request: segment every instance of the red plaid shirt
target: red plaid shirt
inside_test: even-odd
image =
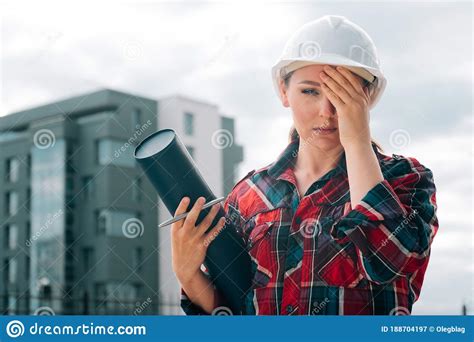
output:
[[[337,166],[311,185],[300,201],[295,176],[292,169],[300,140],[293,140],[275,162],[257,171],[253,171],[236,184],[223,205],[227,215],[234,218],[227,228],[236,229],[245,242],[252,261],[253,284],[243,303],[243,313],[250,315],[345,315],[410,314],[413,304],[419,297],[430,254],[430,247],[438,228],[435,188],[432,172],[414,158],[397,155],[388,156],[381,153],[373,146],[385,179],[368,191],[356,208],[351,208],[348,179],[344,152]],[[181,289],[181,306],[186,314],[206,314],[203,310],[189,300],[185,292]],[[215,299],[215,307],[225,306],[225,300],[218,295]]]

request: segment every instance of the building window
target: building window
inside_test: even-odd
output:
[[[29,186],[27,189],[26,207],[26,209],[27,209],[29,213],[31,209],[31,198],[32,192],[31,194],[31,189]]]
[[[143,257],[143,251],[142,247],[135,247],[133,251],[133,269],[138,272],[140,272],[142,269]]]
[[[133,152],[134,146],[125,141],[114,140],[110,139],[101,139],[97,141],[96,151],[97,157],[97,161],[99,165],[107,165],[111,164],[124,167],[135,167],[135,161],[133,156]]]
[[[8,280],[10,284],[15,284],[17,281],[17,263],[16,259],[13,258],[8,261]]]
[[[25,259],[26,275],[26,279],[29,279],[30,275],[30,267],[31,261],[30,256],[27,255]]]
[[[27,175],[28,179],[31,178],[31,154],[28,154],[27,157]]]
[[[6,166],[5,170],[6,180],[7,182],[11,182],[13,183],[18,181],[19,177],[20,161],[16,158],[10,158],[6,160]]]
[[[98,211],[96,218],[97,234],[105,234],[109,236],[124,237],[129,237],[128,234],[135,236],[135,229],[139,230],[136,236],[142,235],[143,231],[143,225],[134,212],[128,211],[118,210],[105,209]]]
[[[93,256],[93,249],[90,247],[84,247],[82,251],[83,262],[85,273],[86,273],[92,268]]]
[[[15,215],[18,211],[18,193],[14,192],[7,192],[5,195],[5,210],[6,214],[11,216]]]
[[[6,248],[12,250],[16,248],[17,248],[18,242],[18,229],[16,225],[10,224],[12,225],[7,225],[5,228],[4,243]]]
[[[195,151],[194,147],[188,146],[186,146],[186,148],[190,154],[193,159],[195,158]]]
[[[132,132],[137,130],[140,128],[141,124],[141,110],[137,108],[135,108],[132,113],[131,122],[132,128]]]
[[[141,194],[142,188],[141,184],[142,182],[140,178],[136,178],[133,185],[133,190],[132,197],[134,201],[140,201],[141,199]]]
[[[94,192],[94,180],[92,176],[86,176],[82,178],[82,188],[83,198],[85,199],[89,199],[93,198]]]
[[[15,294],[10,294],[8,297],[8,314],[10,315],[15,315],[18,309],[18,302]]]
[[[184,114],[184,130],[186,135],[193,135],[194,133],[194,116],[192,113],[186,112]]]

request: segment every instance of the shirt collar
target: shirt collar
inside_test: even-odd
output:
[[[299,146],[299,138],[292,140],[287,146],[280,154],[274,163],[269,167],[267,173],[272,177],[276,179],[285,179],[294,182],[294,175],[292,171],[298,152]],[[343,150],[342,154],[335,168],[334,168],[326,174],[328,177],[337,175],[341,173],[347,173],[345,151]],[[372,143],[372,147],[378,158],[380,161],[380,155],[375,145]]]

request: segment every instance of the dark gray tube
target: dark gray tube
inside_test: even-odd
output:
[[[171,129],[163,129],[145,138],[136,148],[134,154],[135,158],[155,188],[170,213],[174,214],[182,198],[186,196],[191,199],[189,210],[197,199],[202,196],[206,198],[206,203],[216,198],[203,178],[189,153],[175,131]],[[212,281],[220,292],[227,300],[233,314],[241,314],[243,299],[250,287],[251,281],[251,271],[250,257],[240,237],[233,226],[232,220],[226,220],[226,226],[209,246],[204,263],[208,270]],[[208,229],[212,229],[220,218],[226,215],[222,207]],[[203,210],[199,216],[196,225],[206,216],[210,208]]]

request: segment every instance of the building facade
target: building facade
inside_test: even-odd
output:
[[[0,272],[0,307],[3,314],[33,314],[45,309],[57,314],[179,314],[179,287],[171,270],[169,228],[158,231],[157,224],[170,216],[133,158],[133,149],[143,138],[161,128],[173,128],[180,134],[216,195],[222,195],[228,192],[234,182],[235,167],[242,159],[242,148],[234,143],[223,148],[208,138],[224,132],[233,136],[233,120],[218,114],[217,107],[179,96],[158,101],[151,99],[110,90],[103,90],[0,117],[0,185],[2,192],[0,199],[0,237],[2,265]]]

